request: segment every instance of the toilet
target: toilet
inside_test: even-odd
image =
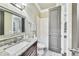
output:
[[[44,55],[46,46],[42,43],[40,42],[38,42],[37,45],[37,55],[39,56],[43,56]]]

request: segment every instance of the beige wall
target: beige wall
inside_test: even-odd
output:
[[[36,18],[37,15],[38,17],[39,11],[35,5],[34,3],[30,3],[26,5],[28,6],[25,8],[25,9],[28,15],[28,17],[29,15],[31,19],[28,20],[30,20],[34,22],[35,22]]]
[[[39,18],[39,11],[35,5],[34,3],[30,3],[26,5],[28,6],[25,8],[26,12],[28,15],[27,19],[28,18],[26,21],[27,24],[26,24],[26,29],[27,33],[26,31],[27,35],[29,31],[29,28],[27,28],[28,27],[28,23],[27,22],[30,22],[32,24],[31,31],[36,31],[37,29],[37,24],[36,26],[37,22],[36,24],[37,18],[38,16]]]
[[[48,29],[49,25],[48,27],[49,23],[48,21],[49,21],[48,17],[49,19],[48,10],[44,10],[46,11],[40,11],[40,13],[39,17],[36,18],[38,18],[37,21],[37,33],[38,41],[42,43],[46,46],[47,49],[48,47],[48,43],[49,45],[48,40],[48,33],[49,27]]]

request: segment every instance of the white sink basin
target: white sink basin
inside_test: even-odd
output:
[[[21,50],[23,47],[27,46],[29,42],[24,41],[11,47],[5,50],[7,52],[11,55],[13,55],[17,52]]]

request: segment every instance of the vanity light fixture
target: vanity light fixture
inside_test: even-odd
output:
[[[12,5],[21,10],[21,11],[24,10],[27,5],[27,3],[9,3]]]

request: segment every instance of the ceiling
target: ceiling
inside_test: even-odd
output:
[[[48,9],[48,8],[56,6],[56,3],[37,3],[39,7],[41,10]]]

